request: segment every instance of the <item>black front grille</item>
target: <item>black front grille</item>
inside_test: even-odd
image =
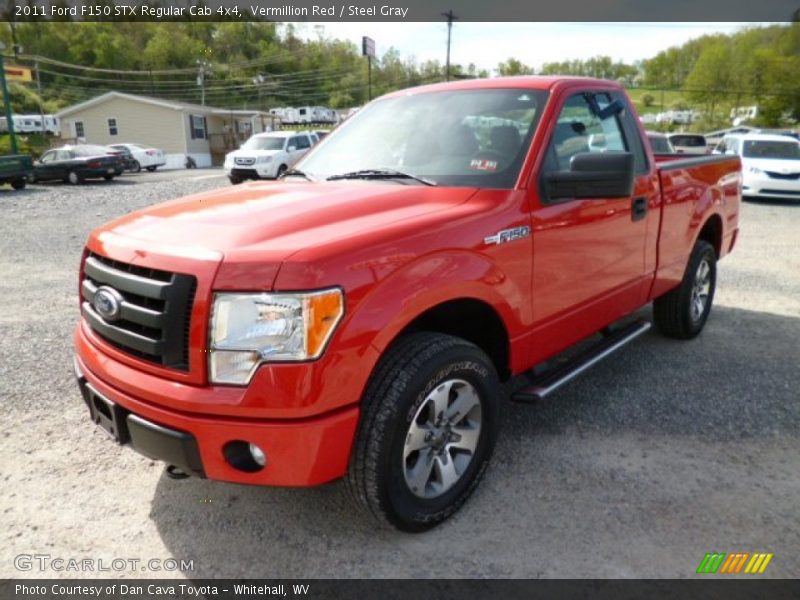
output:
[[[782,173],[766,171],[766,174],[771,178],[783,180],[800,180],[800,172],[794,173]]]
[[[790,190],[768,189],[762,189],[759,191],[763,194],[782,195],[800,196],[800,190]]]
[[[189,330],[191,322],[191,312],[196,289],[196,278],[190,275],[175,273],[127,264],[91,253],[86,260],[84,268],[84,278],[81,284],[82,298],[82,314],[93,331],[111,345],[141,359],[178,370],[189,371]],[[110,287],[122,297],[118,318],[106,320],[94,307],[95,296],[100,287]]]

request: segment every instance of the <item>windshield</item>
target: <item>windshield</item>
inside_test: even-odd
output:
[[[283,149],[284,143],[286,138],[282,137],[250,137],[241,147],[241,149],[252,150],[279,150]]]
[[[673,145],[687,147],[702,147],[706,145],[706,141],[703,136],[679,135],[674,135],[669,138]]]
[[[770,159],[800,159],[800,143],[790,141],[745,141],[743,145],[743,156],[751,158]]]
[[[538,90],[512,89],[446,91],[397,96],[378,100],[359,111],[298,165],[300,169],[316,179],[371,169],[391,169],[421,177],[441,185],[477,187],[510,188],[514,186],[546,98],[546,92]]]

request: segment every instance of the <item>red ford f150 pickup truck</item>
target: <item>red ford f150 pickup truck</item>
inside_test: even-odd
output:
[[[714,296],[717,261],[732,249],[737,237],[741,183],[738,157],[654,156],[630,101],[618,84],[595,79],[526,77],[458,82],[396,92],[369,104],[317,146],[281,180],[203,193],[131,213],[91,233],[80,269],[81,320],[75,333],[77,378],[93,420],[120,442],[171,465],[172,473],[257,485],[312,486],[344,477],[356,499],[378,518],[406,531],[424,530],[444,520],[462,505],[487,467],[497,435],[500,382],[538,367],[531,383],[512,396],[519,401],[537,401],[650,327],[628,315],[652,301],[654,323],[666,336],[687,339],[698,335],[707,320]],[[550,360],[579,342],[586,349],[550,370]]]

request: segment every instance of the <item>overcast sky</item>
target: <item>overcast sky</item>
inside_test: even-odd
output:
[[[494,69],[498,63],[512,56],[539,69],[543,63],[604,55],[627,62],[651,57],[661,51],[707,33],[729,33],[753,24],[733,23],[477,23],[456,21],[453,27],[451,62],[466,65],[472,62],[482,68]],[[436,59],[445,62],[447,23],[366,23],[346,22],[344,23],[296,24],[299,34],[305,37],[316,37],[318,28],[323,26],[325,36],[352,40],[360,46],[361,36],[367,35],[375,39],[378,56],[393,46],[405,57],[414,56],[418,60]]]

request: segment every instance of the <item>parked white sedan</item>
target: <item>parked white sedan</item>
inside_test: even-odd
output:
[[[788,136],[771,134],[747,134],[743,135],[726,135],[713,152],[719,154],[737,154],[741,157],[743,183],[742,196],[800,200],[800,142]]]
[[[126,149],[132,154],[136,164],[133,170],[138,173],[143,168],[151,172],[156,170],[157,168],[166,164],[165,156],[163,151],[159,149],[139,144],[129,143],[123,143],[119,144],[113,144],[108,147],[122,150],[120,149]]]
[[[227,154],[224,163],[225,170],[232,184],[238,184],[248,179],[277,178],[294,165],[308,150],[316,141],[304,132],[284,131],[254,134],[239,149]]]

